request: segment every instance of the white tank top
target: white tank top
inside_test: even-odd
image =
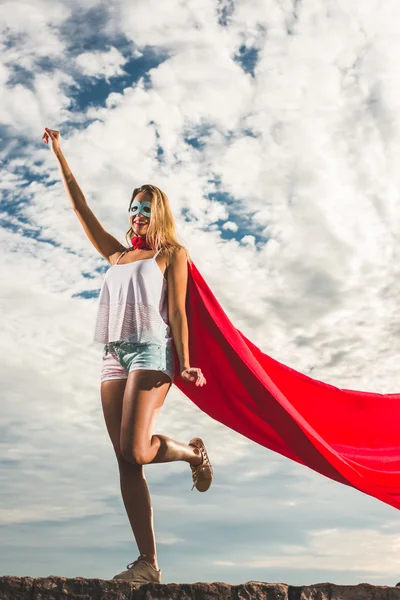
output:
[[[100,292],[98,310],[93,341],[105,344],[114,341],[129,341],[135,343],[154,343],[166,346],[171,342],[171,336],[168,317],[167,279],[162,273],[156,261],[157,252],[154,257],[147,259],[140,259],[131,263],[118,265],[119,260],[128,251],[124,251],[115,263],[105,273]]]

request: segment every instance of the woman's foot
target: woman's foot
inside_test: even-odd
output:
[[[146,555],[142,553],[138,559],[127,565],[127,570],[121,572],[113,577],[113,579],[121,579],[135,583],[141,584],[148,583],[161,583],[161,577],[162,569],[155,569],[154,562],[149,560]]]
[[[211,464],[203,441],[200,438],[196,437],[190,440],[189,445],[199,449],[202,456],[202,461],[198,465],[194,466],[190,465],[191,466],[193,482],[192,491],[195,486],[198,491],[203,492],[208,490],[212,482],[213,472]]]

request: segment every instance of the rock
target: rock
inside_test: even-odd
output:
[[[365,583],[354,585],[337,585],[330,583],[322,583],[306,586],[293,586],[280,583],[268,583],[257,581],[249,581],[242,584],[232,585],[221,582],[205,583],[190,583],[148,584],[138,585],[120,580],[87,579],[79,577],[75,578],[67,578],[55,576],[38,578],[9,576],[0,576],[0,600],[159,600],[354,600],[400,600],[400,586],[376,586]]]

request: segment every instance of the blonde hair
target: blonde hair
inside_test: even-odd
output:
[[[146,235],[146,241],[156,251],[161,250],[166,253],[169,258],[182,247],[185,251],[188,261],[192,262],[190,255],[186,248],[179,242],[174,219],[172,213],[169,200],[166,194],[159,187],[149,184],[144,184],[140,187],[134,189],[129,206],[129,210],[136,195],[141,192],[146,194],[151,197],[151,215],[149,224]],[[131,238],[133,234],[132,225],[125,236],[129,247],[132,247]]]

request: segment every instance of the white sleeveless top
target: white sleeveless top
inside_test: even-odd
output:
[[[147,259],[140,259],[131,263],[118,265],[119,260],[128,251],[124,251],[115,263],[105,273],[100,292],[98,310],[93,341],[104,344],[114,341],[127,341],[135,343],[153,343],[165,346],[172,341],[168,318],[167,279],[162,273],[156,261],[157,252],[154,257]]]

